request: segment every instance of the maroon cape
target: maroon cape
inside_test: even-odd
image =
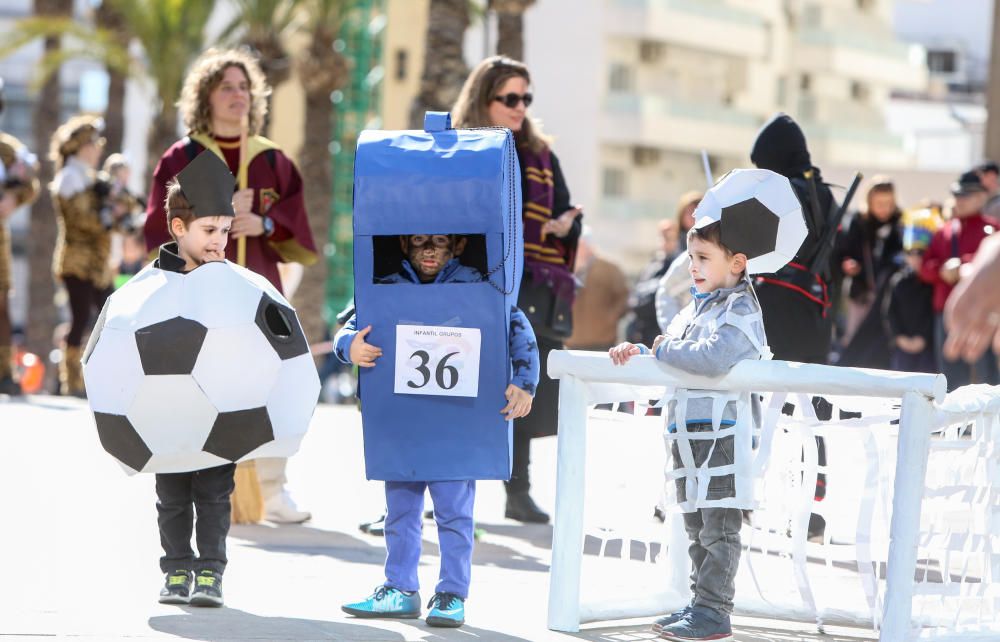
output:
[[[248,186],[254,189],[252,212],[270,217],[275,222],[275,233],[270,237],[246,237],[246,267],[262,275],[281,291],[281,285],[277,264],[281,262],[296,262],[311,266],[318,258],[304,205],[302,179],[296,167],[275,144],[260,136],[252,136],[248,141],[250,161],[248,168]],[[224,158],[235,176],[238,168],[238,139],[215,139],[193,134],[194,144],[190,138],[184,138],[170,147],[161,158],[155,170],[147,207],[147,217],[144,230],[147,250],[152,251],[171,239],[166,226],[165,200],[168,182],[206,147]],[[236,263],[238,242],[231,238],[226,250],[226,258]]]

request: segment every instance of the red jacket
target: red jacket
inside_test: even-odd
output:
[[[933,286],[933,306],[936,313],[943,312],[947,300],[954,286],[944,282],[939,275],[940,269],[946,261],[954,256],[960,257],[963,264],[972,260],[982,240],[1000,228],[1000,221],[979,213],[963,218],[952,218],[939,230],[934,235],[923,257],[920,272],[920,279]]]
[[[281,284],[277,266],[279,262],[298,262],[309,266],[318,258],[305,210],[302,179],[294,164],[272,143],[263,137],[253,136],[249,141],[248,185],[255,190],[252,211],[272,218],[275,224],[275,232],[270,238],[260,237],[246,238],[246,268],[263,275],[281,292]],[[147,250],[152,251],[171,239],[167,229],[164,204],[167,183],[191,161],[186,138],[170,147],[161,158],[154,172],[147,208],[147,217],[144,230]],[[205,136],[193,136],[198,142],[197,153],[207,147],[224,159],[233,171],[238,164],[238,139],[217,141]],[[226,249],[226,258],[235,263],[237,256],[237,239],[230,239]]]

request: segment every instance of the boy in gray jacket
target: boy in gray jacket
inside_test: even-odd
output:
[[[717,429],[713,428],[713,405],[722,395],[711,391],[680,390],[668,405],[668,440],[675,470],[697,468],[701,472],[724,466],[731,474],[712,475],[675,473],[677,500],[684,512],[685,527],[690,539],[692,601],[687,607],[657,620],[653,626],[662,639],[684,642],[703,640],[718,642],[732,640],[730,619],[735,591],[734,580],[741,552],[740,533],[742,510],[751,489],[738,489],[736,471],[752,458],[749,436],[739,434],[737,401],[726,400]],[[694,300],[673,320],[665,335],[658,336],[651,347],[624,342],[609,351],[613,364],[623,365],[634,355],[649,354],[685,372],[706,377],[722,376],[741,360],[770,358],[760,309],[746,276],[747,256],[723,245],[720,221],[688,232],[688,248]],[[689,434],[714,431],[715,438],[689,438]],[[756,395],[750,395],[754,418],[759,417]],[[678,422],[687,429],[678,431]]]

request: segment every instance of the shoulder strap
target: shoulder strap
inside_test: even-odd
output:
[[[203,150],[203,146],[189,136],[185,136],[185,141],[184,148],[189,162],[194,160],[197,156]]]

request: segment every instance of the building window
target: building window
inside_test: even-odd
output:
[[[619,168],[609,167],[605,167],[603,171],[603,183],[602,190],[605,197],[624,197],[627,191],[626,186],[626,176],[625,171]]]
[[[872,11],[875,7],[875,0],[856,0],[856,4],[859,10],[863,12],[868,12]]]
[[[935,73],[948,74],[957,72],[957,53],[953,50],[927,50],[927,65],[930,72]]]
[[[799,89],[803,92],[808,92],[811,90],[812,78],[810,74],[804,73],[800,75],[799,82]]]
[[[619,63],[611,63],[609,70],[609,90],[615,92],[630,92],[634,90],[632,69],[626,65]]]

